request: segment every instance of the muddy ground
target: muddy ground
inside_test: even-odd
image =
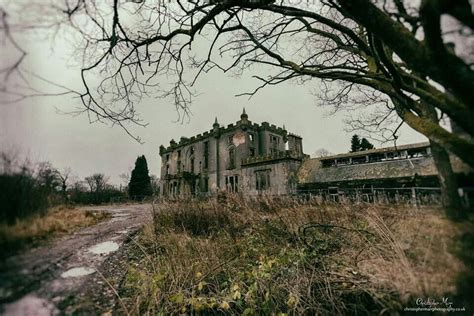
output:
[[[0,315],[91,315],[121,311],[120,302],[115,291],[119,286],[130,264],[139,264],[142,254],[135,242],[136,234],[145,222],[151,220],[151,206],[146,203],[136,205],[123,205],[90,207],[86,209],[111,212],[111,218],[96,225],[78,231],[70,235],[5,259],[0,259]]]

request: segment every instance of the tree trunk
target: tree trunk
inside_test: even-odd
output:
[[[448,152],[441,146],[435,142],[431,141],[431,146],[433,158],[438,172],[438,177],[440,185],[442,201],[442,204],[448,217],[454,220],[460,220],[465,218],[466,214],[463,209],[461,199],[458,192],[458,186],[456,176],[453,171]]]

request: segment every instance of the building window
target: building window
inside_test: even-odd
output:
[[[229,135],[231,136],[228,136],[228,143],[229,145],[233,144],[233,135]]]
[[[178,155],[177,160],[177,171],[178,173],[181,172],[181,150],[178,150],[177,155]]]
[[[195,169],[194,148],[194,146],[191,146],[189,149],[188,153],[189,165],[189,171],[192,173],[194,173]]]
[[[249,139],[251,143],[252,141],[252,144],[255,140],[255,135],[253,133],[249,133]]]
[[[175,196],[179,195],[180,191],[180,183],[175,181],[171,183],[170,188],[170,194],[171,196]]]
[[[263,191],[268,189],[269,187],[270,189],[270,171],[272,171],[268,169],[266,170],[260,170],[255,172],[256,184],[256,190],[259,191]]]
[[[228,157],[229,159],[228,164],[228,168],[226,169],[234,169],[236,167],[235,164],[235,149],[234,147],[230,147],[228,151]]]
[[[270,153],[272,154],[276,154],[278,153],[279,145],[280,138],[274,135],[270,135]]]
[[[255,155],[255,148],[250,148],[250,157],[254,157]]]
[[[226,176],[225,179],[226,190],[229,192],[239,193],[238,192],[238,175],[235,175],[231,176]]]
[[[166,156],[166,162],[169,162],[170,158],[170,156],[168,153]]]
[[[169,173],[170,166],[168,165],[166,165],[166,170],[165,175],[168,175]]]
[[[209,180],[208,178],[204,178],[203,183],[203,190],[201,191],[205,192],[209,192]]]
[[[209,163],[209,143],[210,142],[206,141],[204,143],[204,169],[208,169]]]

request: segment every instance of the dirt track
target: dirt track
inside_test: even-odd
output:
[[[129,257],[138,256],[132,252],[134,236],[145,222],[151,219],[151,206],[146,204],[128,205],[92,207],[86,209],[109,211],[112,215],[111,219],[81,230],[71,235],[0,261],[0,315],[47,315],[70,314],[95,314],[111,311],[118,302],[113,288],[119,284],[126,271]]]

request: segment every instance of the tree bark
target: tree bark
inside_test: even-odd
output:
[[[423,133],[430,141],[433,159],[438,173],[438,178],[441,191],[442,204],[448,218],[455,220],[462,220],[467,216],[464,211],[461,199],[458,192],[458,184],[456,176],[453,170],[447,149],[451,149],[443,143],[438,142],[438,139],[442,140],[442,138],[438,138],[436,133]],[[408,106],[401,103],[396,99],[392,99],[397,111],[402,119],[411,127],[418,131],[423,129],[423,125],[430,124],[437,127],[441,131],[445,130],[439,126],[439,119],[436,109],[429,104],[425,103],[420,103],[420,116],[416,116],[410,112],[403,109]],[[459,149],[454,147],[452,153],[457,154],[456,150]],[[426,124],[419,123],[424,121]],[[417,118],[416,120],[410,118]]]
[[[456,177],[451,164],[448,152],[441,146],[435,142],[431,141],[431,145],[432,155],[438,172],[438,176],[441,192],[442,204],[448,218],[455,220],[461,220],[465,218],[466,214],[463,209],[462,202],[458,192],[458,185]]]
[[[461,220],[466,218],[466,213],[464,212],[462,202],[458,192],[458,184],[456,176],[453,170],[448,151],[439,143],[433,139],[430,139],[432,154],[438,173],[438,178],[441,191],[442,204],[447,217],[453,220]],[[427,104],[424,104],[422,115],[428,120],[438,123],[439,121],[438,114],[435,109],[435,108]]]

